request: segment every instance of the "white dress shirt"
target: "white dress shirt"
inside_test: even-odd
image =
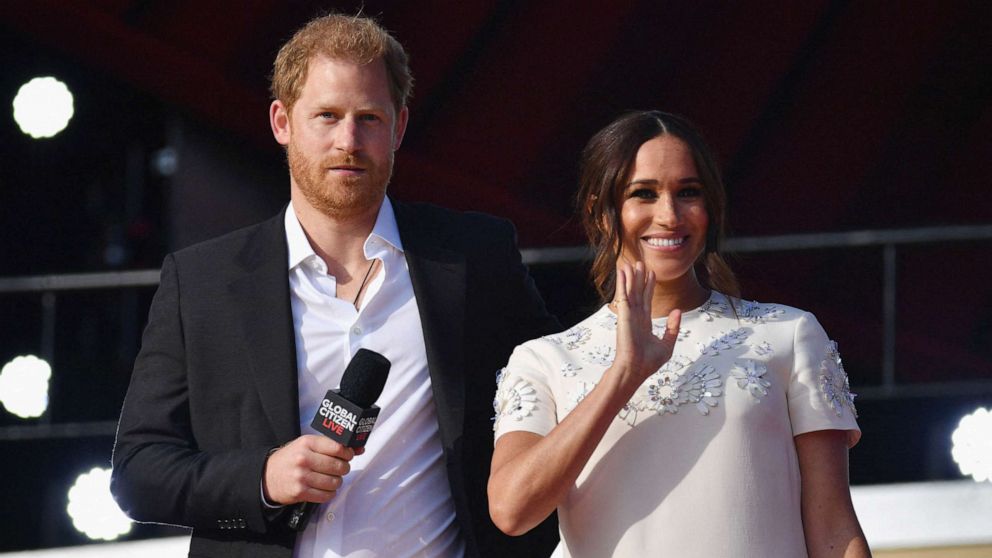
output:
[[[439,435],[420,317],[391,202],[387,199],[382,203],[374,228],[364,244],[365,257],[382,261],[382,270],[369,282],[359,311],[348,301],[336,298],[336,279],[327,273],[326,263],[314,252],[291,206],[286,212],[285,222],[289,259],[289,279],[298,368],[301,433],[315,433],[309,425],[326,391],[339,386],[343,370],[360,347],[382,353],[392,364],[383,393],[376,403],[382,410],[362,456],[356,456],[335,497],[316,510],[305,530],[299,534],[294,552],[295,558],[380,557],[463,557],[465,544],[458,528]]]

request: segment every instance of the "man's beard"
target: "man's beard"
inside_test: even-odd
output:
[[[394,158],[391,152],[385,165],[377,165],[363,154],[344,155],[335,157],[327,157],[319,161],[307,158],[291,141],[286,152],[291,175],[308,203],[326,216],[337,219],[352,217],[377,208],[381,203],[391,176]],[[353,165],[365,169],[361,176],[337,177],[332,175],[329,168],[343,165]]]

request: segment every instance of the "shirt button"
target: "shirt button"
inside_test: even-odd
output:
[[[354,326],[351,331],[355,335],[361,335],[362,333],[362,328],[358,326]]]
[[[335,518],[335,514],[332,511],[327,513],[325,517],[326,517],[327,522],[333,522]]]

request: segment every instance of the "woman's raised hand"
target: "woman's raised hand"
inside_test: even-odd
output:
[[[618,317],[616,357],[614,363],[632,372],[638,385],[671,358],[679,329],[681,317],[681,311],[675,308],[668,316],[664,334],[660,339],[652,332],[652,303],[655,284],[654,272],[646,270],[643,262],[637,262],[632,266],[626,262],[618,264],[614,305]]]

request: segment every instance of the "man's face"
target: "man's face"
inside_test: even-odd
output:
[[[376,211],[381,203],[391,176],[394,150],[400,146],[407,120],[407,111],[405,107],[397,114],[390,95],[384,63],[380,60],[363,66],[319,56],[310,61],[308,75],[299,97],[289,113],[279,100],[274,102],[270,114],[277,141],[288,147],[288,158],[294,199],[301,197],[315,209],[332,218],[346,218]]]

